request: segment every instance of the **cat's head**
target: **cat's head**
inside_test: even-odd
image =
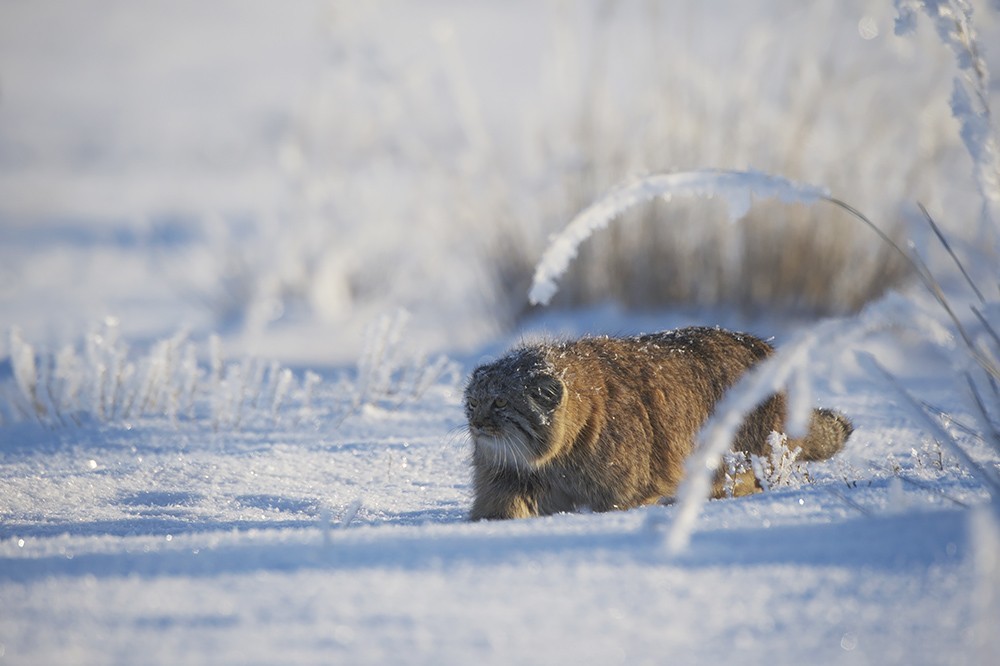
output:
[[[562,383],[554,375],[541,350],[535,347],[525,347],[476,369],[471,376],[465,391],[465,407],[470,433],[478,454],[486,457],[503,466],[532,468],[548,457],[550,440],[549,435],[553,416],[563,399],[564,389]]]

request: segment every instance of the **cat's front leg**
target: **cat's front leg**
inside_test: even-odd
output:
[[[511,483],[501,477],[491,479],[477,479],[475,497],[469,516],[472,521],[523,518],[538,516],[538,503],[531,489],[520,483]]]

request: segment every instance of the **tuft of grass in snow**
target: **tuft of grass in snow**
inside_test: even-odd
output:
[[[731,222],[726,204],[678,197],[669,203],[657,200],[644,208],[627,211],[622,215],[623,224],[596,231],[594,242],[579,247],[580,261],[572,264],[562,279],[562,286],[551,304],[555,307],[572,307],[613,300],[631,309],[644,310],[682,305],[725,306],[751,315],[766,311],[795,313],[813,316],[851,314],[911,277],[908,266],[891,252],[865,245],[865,237],[836,210],[764,199],[756,202],[738,226]],[[889,230],[890,236],[899,237],[899,230]]]
[[[750,474],[762,491],[767,492],[774,488],[798,488],[812,481],[806,468],[797,458],[801,452],[800,448],[789,449],[787,445],[787,434],[772,432],[767,439],[772,451],[768,456],[760,456],[743,452],[728,451],[722,455],[722,468],[725,474],[723,489],[727,497],[735,497],[747,494],[742,487]]]
[[[393,409],[418,400],[436,383],[458,383],[459,367],[444,355],[430,358],[413,350],[406,340],[407,313],[403,311],[381,317],[369,326],[365,349],[351,377],[343,373],[335,383],[336,405],[317,405],[317,392],[323,380],[319,374],[306,369],[300,376],[276,362],[250,358],[226,360],[219,335],[211,335],[203,350],[183,332],[154,344],[147,353],[135,352],[119,338],[117,320],[110,318],[87,336],[81,349],[68,345],[54,355],[36,351],[15,328],[10,334],[13,382],[0,385],[0,422],[30,420],[53,428],[93,422],[119,424],[146,418],[165,418],[175,426],[182,421],[207,421],[215,431],[273,424],[291,418],[295,423],[312,422],[319,414],[339,411],[338,423],[371,404]],[[199,356],[208,358],[206,363],[199,363]]]
[[[757,479],[764,491],[774,488],[784,487],[797,488],[810,481],[808,471],[797,459],[801,452],[799,448],[789,449],[787,445],[787,434],[772,432],[768,439],[771,450],[770,456],[758,456],[751,453],[750,462]]]
[[[380,316],[368,328],[365,335],[366,343],[357,365],[357,375],[352,405],[355,411],[368,404],[382,404],[396,409],[404,402],[417,400],[435,383],[445,377],[458,378],[459,367],[444,354],[429,358],[406,345],[405,330],[411,314],[404,310],[397,310],[394,314]]]
[[[294,383],[292,371],[251,359],[227,363],[223,358],[219,338],[213,335],[209,342],[209,364],[199,365],[197,345],[184,332],[157,342],[146,353],[137,353],[120,339],[118,321],[109,317],[85,338],[82,348],[66,345],[55,355],[37,352],[15,329],[11,333],[11,346],[15,380],[13,390],[7,386],[4,394],[7,411],[48,426],[80,425],[84,422],[124,423],[143,418],[165,418],[175,424],[182,420],[209,419],[214,429],[237,428],[251,416],[278,418],[280,405]],[[310,373],[305,380],[308,398],[318,378]]]

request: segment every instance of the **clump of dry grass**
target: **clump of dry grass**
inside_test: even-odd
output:
[[[825,208],[762,202],[755,205],[746,219],[731,225],[722,204],[702,201],[698,204],[658,203],[605,231],[581,249],[581,261],[571,266],[555,305],[574,306],[611,299],[638,310],[682,304],[725,305],[750,314],[764,310],[778,310],[820,315],[852,313],[905,281],[911,272],[906,262],[891,250],[877,245],[840,211]]]

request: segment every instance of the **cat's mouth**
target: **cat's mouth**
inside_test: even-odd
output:
[[[475,442],[492,448],[496,448],[506,446],[508,438],[504,436],[503,432],[500,428],[476,427],[470,427],[470,432]]]
[[[486,439],[496,440],[503,437],[502,429],[498,427],[485,425],[470,425],[469,428],[470,433],[475,440]]]
[[[477,449],[491,458],[497,463],[503,466],[527,469],[533,469],[537,466],[534,455],[520,436],[506,433],[500,429],[478,428],[470,426],[473,442]]]

